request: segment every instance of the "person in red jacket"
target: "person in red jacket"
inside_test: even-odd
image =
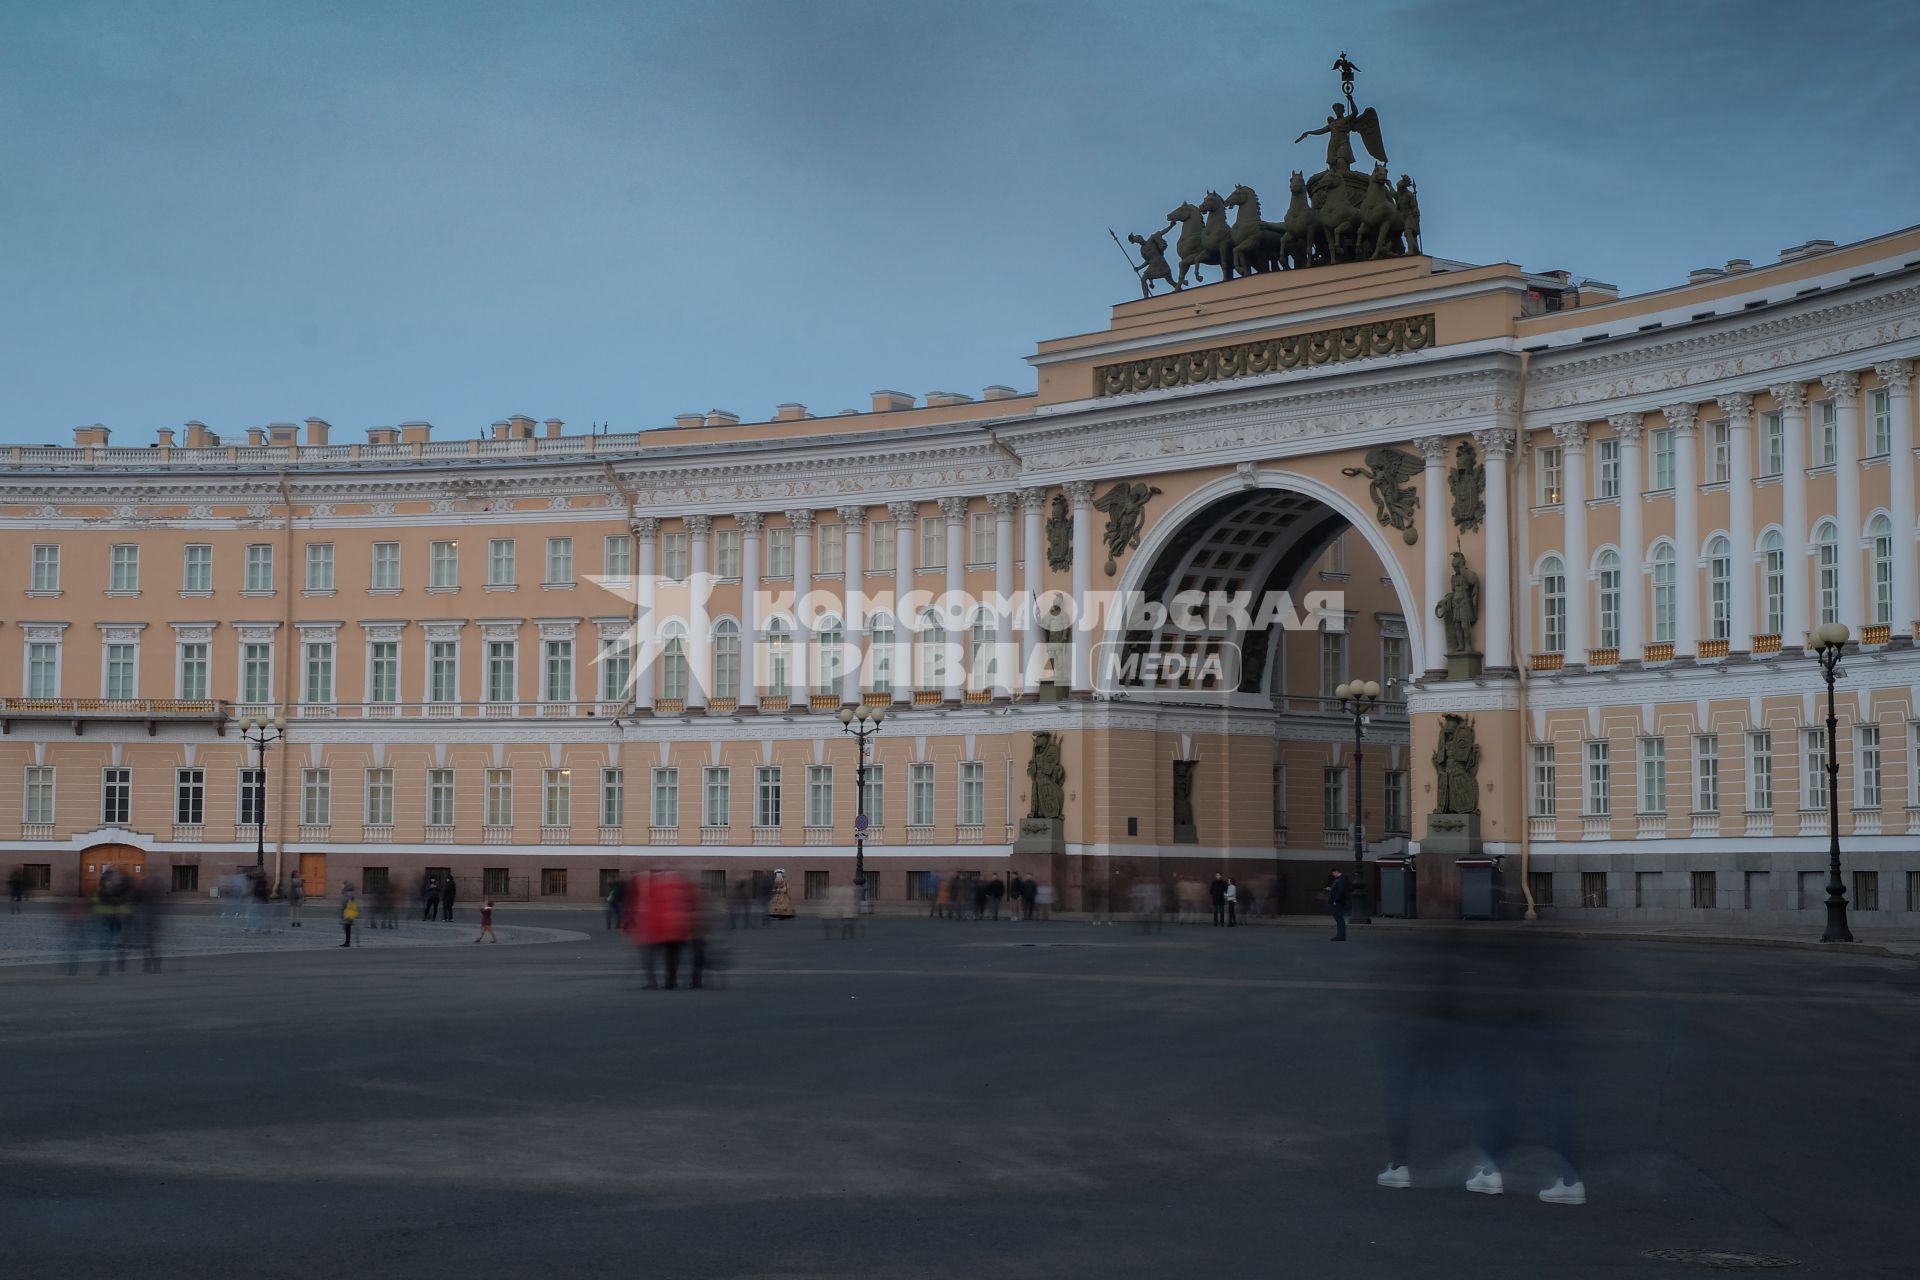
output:
[[[648,879],[636,881],[637,902],[632,889],[627,896],[637,942],[645,949],[646,986],[651,989],[661,985],[656,979],[656,959],[664,965],[666,989],[676,988],[681,955],[694,933],[697,908],[693,887],[679,874],[669,871],[655,874]]]

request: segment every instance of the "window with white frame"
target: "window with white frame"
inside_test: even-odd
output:
[[[631,637],[624,633],[602,638],[598,659],[600,701],[612,703],[622,702],[629,696],[633,662]]]
[[[573,539],[569,537],[549,537],[546,541],[545,574],[542,582],[547,585],[572,585],[575,581]]]
[[[1389,833],[1406,834],[1410,829],[1408,803],[1408,773],[1404,770],[1388,770],[1383,773],[1383,799],[1385,830]]]
[[[1618,649],[1621,638],[1622,606],[1622,582],[1621,559],[1617,552],[1607,548],[1600,554],[1596,562],[1598,607],[1597,614],[1597,627],[1598,647],[1605,649]]]
[[[1837,406],[1833,399],[1818,401],[1813,407],[1814,419],[1816,425],[1814,466],[1835,466],[1837,454]]]
[[[331,807],[331,774],[329,769],[308,768],[303,770],[301,775],[302,813],[301,821],[303,825],[322,826],[330,825]]]
[[[831,766],[815,765],[806,769],[807,795],[806,826],[818,828],[832,827],[833,823],[833,772]]]
[[[837,523],[818,525],[816,529],[815,552],[815,574],[843,574],[845,569],[845,525]]]
[[[210,645],[200,642],[189,642],[178,645],[178,696],[184,700],[203,700],[209,697],[209,681]]]
[[[123,766],[115,766],[102,769],[101,821],[104,826],[125,827],[130,821],[131,797],[131,769]]]
[[[334,701],[334,642],[330,639],[306,641],[303,645],[304,663],[304,702],[309,705],[328,705]]]
[[[204,824],[205,810],[205,770],[197,767],[176,769],[175,824],[195,826]]]
[[[250,595],[270,594],[273,590],[274,547],[270,544],[249,544],[246,548],[244,566],[244,593]]]
[[[517,699],[517,642],[512,640],[494,640],[487,643],[487,666],[486,699],[489,703],[511,703]]]
[[[662,626],[660,633],[661,643],[661,694],[662,698],[683,700],[688,696],[689,678],[688,636],[685,624],[677,620],[670,620]]]
[[[1704,814],[1715,814],[1719,812],[1719,769],[1718,738],[1713,735],[1699,735],[1694,738],[1694,812]]]
[[[869,765],[865,771],[862,800],[863,808],[872,829],[884,828],[885,816],[884,770],[878,765]]]
[[[1867,439],[1867,457],[1883,457],[1891,453],[1891,429],[1892,425],[1890,391],[1883,387],[1868,393]]]
[[[1348,825],[1349,817],[1347,798],[1347,785],[1348,771],[1343,767],[1323,767],[1323,815],[1322,830],[1327,831],[1341,830]]]
[[[1731,442],[1730,425],[1725,419],[1707,423],[1706,437],[1708,446],[1708,480],[1713,483],[1730,482],[1731,466]]]
[[[1773,806],[1773,788],[1772,779],[1773,757],[1771,734],[1765,731],[1754,731],[1747,734],[1747,809],[1752,812],[1770,812]]]
[[[778,828],[781,824],[781,769],[777,766],[760,766],[755,769],[755,826],[761,828]]]
[[[1530,775],[1529,816],[1550,819],[1555,813],[1555,768],[1553,743],[1536,743],[1529,746]]]
[[[991,511],[969,513],[969,546],[968,561],[972,564],[992,564],[996,557],[996,540],[995,513]]]
[[[1638,812],[1642,814],[1663,814],[1666,809],[1666,743],[1662,738],[1642,738],[1638,740],[1639,778]]]
[[[182,592],[191,595],[206,595],[212,592],[212,546],[205,544],[188,544],[183,549],[183,569]]]
[[[1348,637],[1346,632],[1323,631],[1318,633],[1320,692],[1324,697],[1332,697],[1337,686],[1348,681]]]
[[[621,828],[624,823],[624,769],[617,767],[604,767],[600,775],[600,826],[608,828]]]
[[[1388,691],[1388,696],[1395,696],[1390,692],[1407,683],[1409,673],[1408,638],[1403,635],[1383,634],[1380,642],[1381,648],[1380,667],[1382,688]]]
[[[738,529],[721,529],[714,532],[714,573],[722,579],[736,579],[742,577],[742,532]]]
[[[816,692],[825,695],[839,691],[845,660],[845,635],[839,619],[828,617],[821,620],[815,639]]]
[[[542,824],[547,827],[567,827],[571,825],[571,770],[563,768],[543,770],[543,801]]]
[[[492,827],[511,827],[513,823],[513,801],[512,770],[503,768],[494,768],[485,771],[485,825]]]
[[[895,632],[891,618],[881,615],[873,620],[870,638],[871,690],[876,693],[891,694],[893,690],[893,671]]]
[[[331,592],[335,590],[335,563],[334,546],[330,543],[308,543],[305,550],[306,569],[304,589],[309,592]]]
[[[459,698],[458,685],[458,640],[434,640],[429,643],[428,702],[443,704],[457,702]]]
[[[1586,816],[1605,817],[1611,813],[1611,780],[1610,743],[1604,740],[1592,740],[1585,743],[1585,767],[1583,781],[1583,809]]]
[[[895,569],[895,535],[896,525],[893,520],[871,522],[868,527],[868,568],[870,572],[892,574]]]
[[[1889,624],[1892,620],[1893,560],[1893,533],[1891,521],[1885,515],[1877,514],[1868,523],[1870,598],[1869,603],[1870,621],[1876,624]]]
[[[43,825],[54,823],[55,776],[54,768],[50,766],[29,766],[25,771],[23,823]]]
[[[946,567],[946,538],[945,533],[946,517],[942,514],[923,516],[919,520],[920,550],[918,568],[925,570]]]
[[[1778,410],[1760,414],[1759,447],[1760,476],[1765,477],[1780,477],[1785,471],[1785,437],[1783,415]]]
[[[938,613],[932,609],[923,614],[919,636],[920,662],[919,688],[923,690],[935,690],[944,688],[947,665],[947,633]]]
[[[633,574],[633,538],[626,534],[606,535],[603,541],[603,555],[602,576],[611,579],[630,579]]]
[[[399,542],[377,542],[373,544],[370,574],[370,590],[378,592],[395,592],[401,588],[401,547]]]
[[[258,705],[272,702],[272,650],[269,642],[244,642],[240,647],[241,671],[241,698],[244,703]]]
[[[767,556],[766,576],[776,578],[792,576],[794,569],[794,532],[791,526],[773,526],[766,529]]]
[[[996,630],[990,614],[982,613],[976,617],[969,631],[967,675],[968,687],[976,691],[989,689],[994,681]]]
[[[1807,728],[1801,732],[1802,752],[1802,808],[1808,810],[1823,810],[1828,807],[1827,782],[1826,736],[1824,728]]]
[[[685,530],[661,533],[660,540],[660,568],[662,577],[675,581],[685,581],[690,575],[690,536]]]
[[[393,822],[394,800],[393,770],[389,768],[372,768],[365,771],[364,824],[374,826],[391,826]]]
[[[138,545],[118,544],[110,548],[110,563],[109,592],[113,594],[136,594],[139,589],[139,549]]]
[[[1672,543],[1661,542],[1654,549],[1652,559],[1652,639],[1656,642],[1672,642],[1676,639],[1677,616],[1677,553]]]
[[[738,622],[730,618],[722,618],[714,626],[713,694],[718,698],[736,699],[740,696],[741,664],[741,634]]]
[[[1601,499],[1618,498],[1620,490],[1620,441],[1618,437],[1606,437],[1595,440],[1594,497]]]
[[[430,543],[430,565],[429,588],[435,590],[451,590],[458,588],[459,565],[458,542],[450,540],[437,540]]]
[[[1708,638],[1716,640],[1730,640],[1731,604],[1732,552],[1730,541],[1725,536],[1716,536],[1709,541],[1707,550],[1708,588]]]
[[[28,644],[26,694],[29,698],[48,699],[59,697],[61,645],[57,642],[35,641]]]
[[[1839,621],[1838,577],[1839,563],[1839,541],[1837,527],[1832,521],[1824,521],[1815,529],[1814,540],[1815,544],[1818,622],[1827,623]]]
[[[679,770],[674,767],[659,767],[652,770],[652,801],[650,822],[654,828],[677,828],[679,824]]]
[[[980,825],[984,823],[984,761],[964,761],[959,764],[958,824],[963,825]]]
[[[1336,535],[1328,546],[1322,562],[1322,571],[1331,574],[1344,574],[1348,573],[1347,540],[1345,532]]]
[[[1559,447],[1544,447],[1536,450],[1537,464],[1537,485],[1536,506],[1559,506],[1563,497],[1563,450]]]
[[[792,685],[793,636],[790,626],[783,619],[773,618],[767,623],[766,649],[767,693],[777,696],[789,696]]]
[[[257,825],[264,821],[265,803],[265,771],[258,768],[243,768],[238,771],[236,794],[236,824],[244,827]]]
[[[516,582],[516,560],[517,552],[516,541],[511,538],[497,538],[489,540],[487,585],[495,587],[513,586]]]
[[[60,546],[53,544],[36,544],[32,551],[31,591],[35,593],[56,593],[60,591]]]
[[[123,643],[114,643],[106,646],[103,698],[119,700],[130,699],[137,696],[137,645]]]
[[[1854,774],[1854,807],[1864,809],[1880,809],[1882,802],[1882,771],[1881,730],[1878,724],[1863,724],[1856,727]]]
[[[574,695],[574,642],[570,639],[549,639],[543,642],[543,696],[545,701],[552,703],[572,702]]]
[[[1786,563],[1783,536],[1779,530],[1769,530],[1760,541],[1762,581],[1762,611],[1765,634],[1778,636],[1784,634],[1785,612]]]
[[[1540,576],[1542,609],[1541,646],[1543,652],[1553,654],[1564,653],[1566,646],[1566,592],[1564,566],[1558,557],[1549,556],[1542,563]]]
[[[1655,491],[1670,490],[1675,486],[1675,438],[1672,428],[1661,428],[1650,433],[1651,489]]]
[[[400,645],[398,641],[382,640],[368,643],[368,702],[375,704],[396,704],[399,700]]]
[[[427,771],[427,825],[431,827],[450,827],[454,824],[455,804],[455,770],[448,768],[432,768]]]
[[[726,767],[708,767],[703,772],[704,801],[703,826],[722,828],[730,826],[730,769]]]
[[[933,825],[935,813],[935,784],[934,765],[930,762],[914,762],[909,765],[909,807],[908,822],[910,826],[929,827]]]

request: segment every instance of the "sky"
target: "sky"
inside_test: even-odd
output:
[[[1920,222],[1914,124],[1920,116],[1920,7],[1903,2],[1446,2],[819,0],[349,2],[0,0],[0,443],[71,443],[73,426],[104,422],[123,446],[195,419],[232,438],[267,422],[325,418],[345,443],[372,427],[426,419],[439,439],[471,438],[512,413],[631,432],[718,407],[757,420],[791,400],[822,414],[866,406],[872,390],[979,392],[986,384],[1035,385],[1025,358],[1042,339],[1099,329],[1138,288],[1107,232],[1154,231],[1180,201],[1250,183],[1277,219],[1290,170],[1322,168],[1324,140],[1291,141],[1326,118],[1342,48],[1360,65],[1358,100],[1377,109],[1394,169],[1417,179],[1426,247],[1440,257],[1570,271],[1643,292],[1736,256],[1762,263],[1810,237],[1854,241]]]

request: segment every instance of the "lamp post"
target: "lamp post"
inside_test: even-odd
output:
[[[864,702],[856,708],[843,706],[837,715],[845,732],[855,735],[858,751],[858,763],[856,773],[856,808],[855,834],[856,848],[855,886],[860,912],[869,911],[864,862],[864,844],[868,823],[865,807],[865,778],[870,740],[878,734],[886,713],[884,707],[869,707]]]
[[[262,716],[241,721],[242,738],[252,744],[256,751],[257,802],[256,807],[256,871],[264,872],[264,823],[266,806],[267,780],[264,760],[266,748],[273,742],[285,738],[286,722],[285,716],[266,717]]]
[[[1338,685],[1333,694],[1353,720],[1354,744],[1351,797],[1354,874],[1351,892],[1351,919],[1353,923],[1370,924],[1370,916],[1367,909],[1363,868],[1364,852],[1364,830],[1361,815],[1362,749],[1363,730],[1369,716],[1378,704],[1381,687],[1376,681],[1354,681]]]
[[[1837,727],[1834,697],[1834,686],[1842,653],[1849,638],[1849,630],[1843,623],[1821,623],[1813,632],[1814,651],[1827,687],[1826,741],[1828,786],[1830,871],[1826,904],[1827,917],[1822,942],[1852,942],[1853,938],[1848,925],[1846,894],[1840,868]]]

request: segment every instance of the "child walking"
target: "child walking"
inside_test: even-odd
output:
[[[477,944],[484,939],[496,943],[498,940],[493,928],[492,922],[493,904],[492,898],[488,896],[484,900],[480,910],[480,932],[473,941]]]

